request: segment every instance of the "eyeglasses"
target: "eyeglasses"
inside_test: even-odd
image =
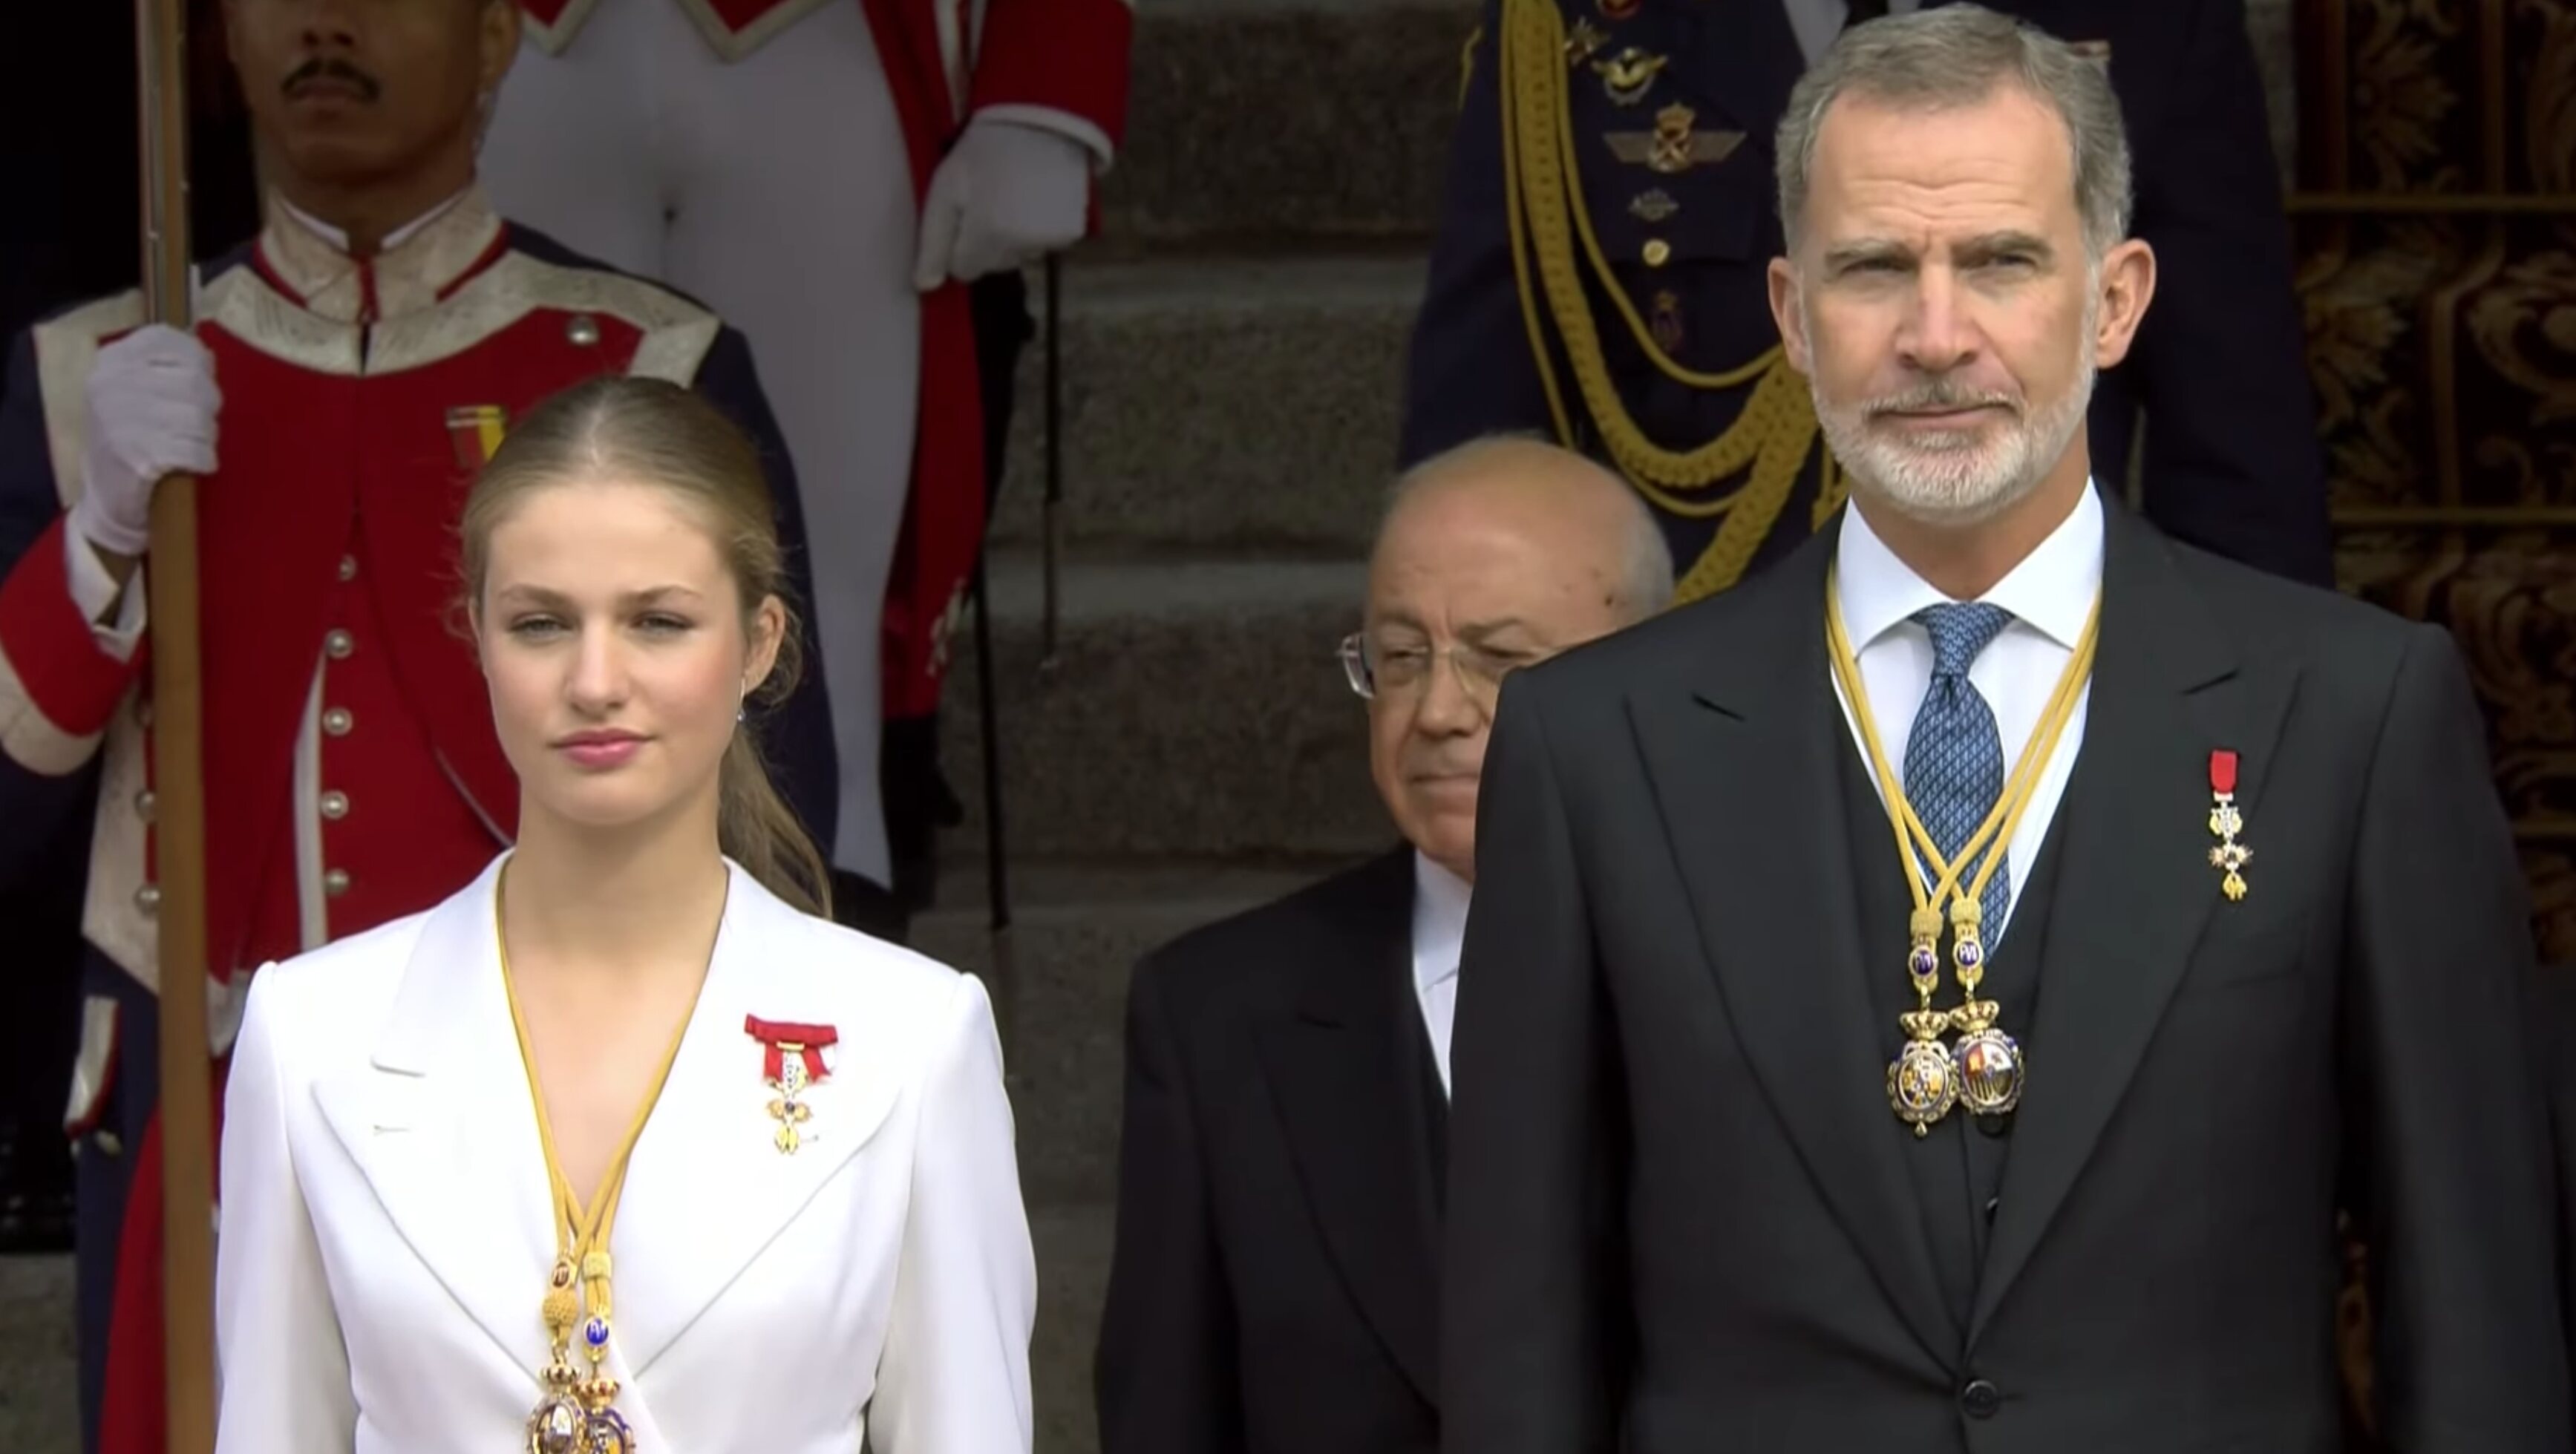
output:
[[[1371,644],[1364,633],[1354,633],[1341,640],[1337,652],[1352,690],[1363,699],[1397,698],[1413,694],[1425,688],[1436,660],[1444,658],[1454,667],[1462,687],[1470,697],[1489,709],[1497,701],[1501,680],[1513,671],[1532,664],[1539,658],[1525,653],[1502,652],[1464,642],[1439,651],[1417,645],[1380,650]]]

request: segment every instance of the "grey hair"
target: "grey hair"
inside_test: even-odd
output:
[[[1597,473],[1614,486],[1626,505],[1620,538],[1621,562],[1616,586],[1617,610],[1629,625],[1661,612],[1671,604],[1676,588],[1670,549],[1651,509],[1618,475],[1584,456],[1563,448],[1554,438],[1538,432],[1504,431],[1480,436],[1427,457],[1405,470],[1389,489],[1375,534],[1381,539],[1389,522],[1417,493],[1467,473],[1487,455],[1520,449],[1541,450],[1561,455],[1567,464]]]
[[[2056,113],[2070,137],[2076,201],[2089,258],[2095,263],[2127,236],[2133,207],[2132,160],[2119,105],[2104,63],[2037,28],[1977,5],[1960,2],[1874,20],[1849,29],[1796,84],[1777,130],[1775,150],[1778,201],[1785,234],[1794,246],[1807,197],[1818,132],[1833,102],[1849,95],[1900,108],[1936,111],[1977,105],[2005,84],[2015,84]]]

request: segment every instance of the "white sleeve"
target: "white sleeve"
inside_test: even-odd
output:
[[[890,1323],[872,1405],[868,1441],[875,1454],[1025,1454],[1032,1447],[1033,1427],[1028,1356],[1036,1295],[1034,1258],[1016,1171],[1013,1117],[1005,1089],[997,1030],[982,982],[960,974],[944,1035],[921,1085],[911,1188]]]
[[[130,659],[147,623],[146,574],[139,566],[125,587],[119,587],[89,542],[76,529],[63,530],[70,593],[84,620],[90,623],[93,637],[101,651],[120,662]],[[114,623],[101,621],[112,606],[118,608]]]
[[[347,1454],[354,1446],[357,1419],[345,1346],[287,1133],[287,1084],[272,1018],[272,966],[253,976],[228,1078],[221,1149],[215,1308],[219,1396],[216,1454]]]

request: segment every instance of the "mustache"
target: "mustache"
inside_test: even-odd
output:
[[[1947,379],[1935,378],[1900,393],[1871,400],[1865,410],[1871,415],[1899,412],[1918,412],[1939,409],[1963,409],[1985,407],[2000,407],[2018,414],[2023,409],[2021,400],[2012,394],[1968,387]]]
[[[353,87],[364,102],[372,103],[380,97],[381,85],[377,80],[346,60],[335,57],[313,57],[297,68],[283,82],[281,90],[290,98],[315,81],[325,79],[335,80]]]

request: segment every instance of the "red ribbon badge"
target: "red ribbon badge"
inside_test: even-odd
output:
[[[821,1082],[826,1074],[821,1054],[823,1048],[837,1044],[837,1028],[832,1026],[763,1021],[755,1016],[746,1016],[745,1032],[765,1046],[763,1076],[765,1081],[775,1083],[782,1079],[785,1052],[797,1052],[802,1060],[807,1083]]]
[[[2210,865],[2223,871],[2222,890],[2229,902],[2242,901],[2249,889],[2242,872],[2253,853],[2238,837],[2244,827],[2244,817],[2234,798],[2238,783],[2238,753],[2222,749],[2211,752],[2209,777],[2214,800],[2206,824],[2218,843],[2207,852]]]

